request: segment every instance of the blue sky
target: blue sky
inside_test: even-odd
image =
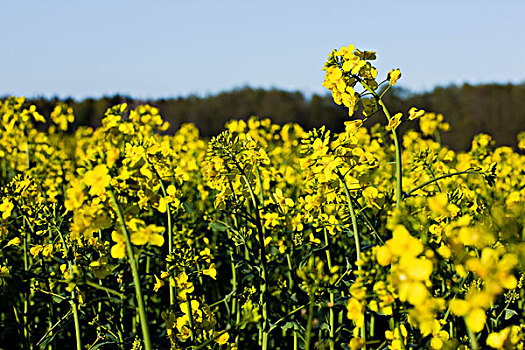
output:
[[[398,85],[416,91],[426,90],[451,83],[525,82],[525,28],[523,22],[525,1],[446,0],[438,1],[273,1],[209,1],[205,0],[187,1],[123,1],[119,0],[65,1],[3,1],[0,6],[0,95],[93,97],[118,93],[140,98],[176,97],[197,94],[202,96],[245,86],[298,90],[307,94],[323,92],[321,67],[331,49],[352,43],[358,48],[377,51],[379,75],[384,77],[391,68],[401,68],[403,76]]]

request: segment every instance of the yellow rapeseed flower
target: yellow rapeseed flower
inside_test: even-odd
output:
[[[214,332],[214,341],[220,345],[226,344],[228,342],[229,338],[229,336],[228,332],[224,332],[221,334],[220,335],[216,332]]]
[[[146,226],[145,222],[139,219],[132,218],[134,219],[129,220],[128,225],[130,229],[130,240],[132,244],[137,245],[143,245],[148,244],[155,245],[161,247],[164,243],[164,238],[161,234],[165,231],[165,227],[154,225],[150,225]]]
[[[481,308],[476,308],[471,310],[468,314],[464,316],[466,325],[474,332],[481,332],[484,328],[486,319],[486,315],[485,311]]]
[[[75,180],[71,181],[70,187],[66,190],[66,199],[64,203],[67,210],[72,211],[79,208],[83,205],[84,201],[84,187],[79,180],[75,179]]]
[[[421,109],[422,110],[419,110],[415,107],[411,107],[409,111],[409,120],[416,120],[418,119],[425,114],[425,111]]]
[[[401,71],[398,69],[393,69],[388,73],[387,78],[389,81],[389,85],[394,86],[397,82],[397,81],[401,76]]]
[[[215,263],[212,263],[208,269],[206,269],[202,270],[202,273],[209,276],[215,280],[216,280],[216,278],[217,272],[215,267]]]
[[[155,273],[154,275],[154,279],[155,277],[156,282],[153,288],[154,292],[158,292],[158,291],[165,283],[160,278],[159,279]]]
[[[116,259],[121,259],[125,257],[126,253],[126,245],[125,236],[113,230],[112,235],[112,239],[116,244],[112,246],[111,251],[111,256]]]
[[[14,245],[16,246],[20,245],[21,241],[19,237],[16,237],[12,239],[7,243],[6,247]]]
[[[182,273],[175,277],[177,288],[178,297],[182,300],[185,301],[187,300],[187,293],[191,293],[194,291],[194,287],[193,283],[189,280],[188,275],[184,272],[182,272]]]
[[[6,220],[7,219],[11,216],[11,213],[14,207],[14,205],[8,198],[4,198],[1,204],[0,205],[0,210],[2,213],[2,219]]]
[[[107,167],[103,164],[98,164],[94,169],[87,171],[84,175],[84,182],[90,189],[89,194],[93,196],[102,194],[105,190],[105,188],[110,184],[111,177],[108,173]]]
[[[394,229],[392,239],[388,240],[386,243],[393,255],[397,256],[406,255],[417,256],[423,252],[424,247],[420,240],[410,235],[407,229],[402,225],[397,225]]]
[[[390,118],[388,125],[386,127],[387,130],[390,130],[395,129],[401,124],[402,114],[403,113],[398,113],[396,114]]]
[[[391,251],[389,247],[387,246],[379,246],[375,249],[376,255],[376,259],[378,263],[382,266],[388,266],[392,262],[392,258],[393,256]]]
[[[355,298],[350,298],[347,305],[347,318],[354,321],[356,325],[356,327],[362,327],[364,323],[364,313],[363,315],[364,309],[362,303],[362,302]]]

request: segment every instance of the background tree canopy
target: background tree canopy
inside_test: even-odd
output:
[[[276,123],[281,124],[295,122],[308,129],[324,125],[335,132],[343,130],[344,122],[349,119],[344,108],[335,104],[330,95],[314,95],[307,99],[302,93],[277,90],[265,90],[246,87],[236,90],[202,98],[194,96],[152,100],[140,100],[125,96],[118,95],[96,99],[90,98],[79,101],[70,98],[62,100],[74,108],[76,119],[74,127],[82,125],[98,127],[106,109],[116,104],[126,102],[132,107],[141,104],[148,104],[158,107],[164,119],[170,121],[172,133],[183,123],[191,122],[197,124],[203,136],[212,136],[221,131],[226,121],[233,119],[246,119],[253,115],[261,117],[269,117]],[[473,135],[483,132],[491,135],[496,141],[497,145],[515,146],[517,133],[525,128],[525,83],[517,85],[511,84],[464,85],[458,86],[438,87],[429,92],[415,93],[397,87],[388,92],[385,100],[392,113],[400,112],[405,113],[413,106],[429,111],[441,113],[452,126],[452,133],[442,135],[443,143],[456,150],[464,150],[469,148]],[[57,98],[50,99],[39,98],[28,101],[36,106],[43,115],[48,116],[57,102],[62,101]],[[370,126],[378,122],[384,123],[385,118],[378,114],[366,123]]]

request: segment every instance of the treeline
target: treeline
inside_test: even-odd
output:
[[[329,95],[317,95],[307,98],[301,93],[276,90],[254,89],[248,87],[203,98],[194,96],[189,97],[151,100],[140,100],[118,95],[96,99],[89,98],[81,101],[70,99],[65,100],[75,111],[76,118],[75,126],[84,125],[98,127],[106,109],[116,104],[126,102],[132,107],[142,104],[149,104],[159,108],[163,117],[171,123],[173,131],[183,123],[192,122],[198,126],[204,136],[215,135],[222,130],[226,121],[235,118],[246,119],[253,115],[261,117],[269,117],[275,122],[280,124],[296,122],[308,129],[324,125],[334,131],[341,131],[348,117],[345,109],[335,104]],[[442,113],[452,127],[451,132],[442,136],[443,143],[457,150],[463,150],[469,147],[473,135],[482,132],[488,133],[497,141],[497,145],[515,145],[517,132],[525,130],[525,83],[520,85],[508,84],[470,85],[438,87],[429,92],[415,93],[396,87],[387,93],[386,102],[392,113],[401,112],[405,113],[413,106],[430,111]],[[47,99],[40,98],[29,101],[37,106],[41,113],[48,116],[59,99]],[[378,114],[369,123],[384,122],[384,117]]]

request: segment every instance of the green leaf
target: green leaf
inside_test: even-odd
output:
[[[62,302],[64,299],[60,297],[52,295],[52,300],[56,303],[58,304]]]
[[[39,345],[39,349],[42,350],[47,349],[48,345],[52,342],[56,335],[57,335],[63,330],[60,328],[56,330],[54,330],[56,331],[46,337],[43,341],[41,341]]]
[[[294,328],[294,322],[289,321],[287,322],[282,326],[281,325],[281,329],[284,331],[287,331],[289,329]]]
[[[329,331],[330,329],[330,327],[328,323],[323,323],[320,327],[321,330],[324,330]]]
[[[109,341],[107,342],[103,342],[95,345],[89,348],[89,350],[95,350],[103,346],[104,345],[115,344],[117,343],[113,341]]]
[[[517,315],[519,314],[515,311],[511,309],[505,309],[505,314],[504,319],[507,320],[516,315]]]
[[[209,226],[213,231],[222,232],[227,231],[228,229],[228,227],[222,223],[218,222],[211,222]]]

